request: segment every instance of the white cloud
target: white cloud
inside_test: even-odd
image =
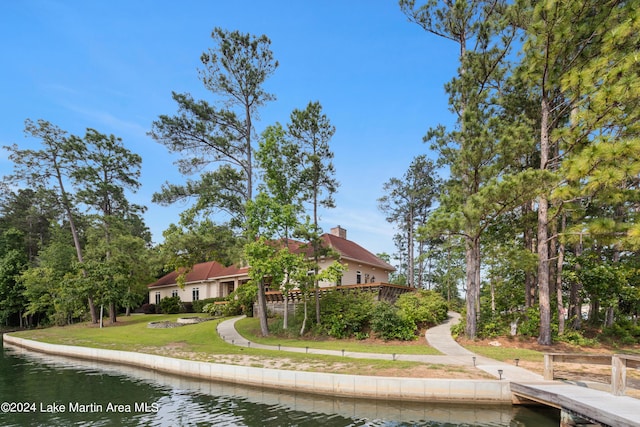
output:
[[[65,107],[77,113],[89,118],[110,128],[119,131],[113,133],[121,133],[132,134],[145,137],[148,130],[148,126],[143,126],[138,123],[119,118],[108,112],[86,108],[80,107],[70,104],[66,104]]]

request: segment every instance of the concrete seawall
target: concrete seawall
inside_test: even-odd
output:
[[[3,334],[3,342],[42,353],[99,361],[129,365],[165,373],[207,380],[290,391],[355,398],[425,402],[435,401],[446,402],[507,404],[512,402],[509,381],[405,378],[349,375],[273,369],[193,361],[142,353],[44,343]]]

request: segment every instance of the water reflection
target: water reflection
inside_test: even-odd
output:
[[[0,363],[0,401],[33,402],[38,405],[57,404],[67,407],[65,413],[48,413],[39,411],[27,414],[0,414],[0,425],[132,425],[166,426],[191,425],[249,426],[415,426],[558,426],[556,411],[542,412],[508,406],[481,406],[371,401],[328,397],[264,389],[178,377],[137,368],[45,355],[6,345]],[[79,405],[85,405],[82,412],[69,412]],[[109,405],[119,404],[115,411],[107,411]]]

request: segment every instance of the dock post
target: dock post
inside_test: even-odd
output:
[[[616,396],[622,396],[625,394],[626,384],[626,376],[627,360],[619,355],[612,355],[611,388],[611,393]]]
[[[601,424],[595,423],[580,417],[574,414],[564,410],[561,410],[560,419],[560,427],[602,427]]]
[[[544,353],[544,370],[543,374],[544,380],[551,381],[554,379],[553,366],[553,354]]]

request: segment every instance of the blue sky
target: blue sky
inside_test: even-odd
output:
[[[166,181],[179,182],[183,180],[166,149],[146,135],[157,115],[177,112],[170,91],[191,93],[196,99],[212,99],[197,77],[201,53],[212,46],[211,31],[215,26],[259,35],[264,34],[271,38],[274,55],[281,65],[265,86],[278,99],[261,109],[257,132],[276,122],[286,123],[293,108],[303,109],[309,101],[318,101],[336,129],[331,145],[340,189],[336,196],[337,208],[320,212],[325,231],[338,224],[348,230],[348,237],[374,252],[394,252],[393,229],[376,206],[384,182],[393,177],[401,177],[416,154],[434,155],[421,140],[430,126],[453,123],[443,86],[455,72],[457,50],[453,44],[429,34],[405,18],[394,0],[255,1],[73,0],[0,1],[0,47],[4,58],[0,73],[1,112],[0,145],[32,146],[37,142],[24,137],[24,119],[45,119],[74,134],[82,135],[89,127],[121,137],[128,148],[143,157],[141,188],[131,199],[148,207],[145,219],[157,243],[162,241],[162,231],[177,220],[185,205],[163,207],[151,203],[152,194]],[[0,174],[12,172],[6,152],[0,152]]]

